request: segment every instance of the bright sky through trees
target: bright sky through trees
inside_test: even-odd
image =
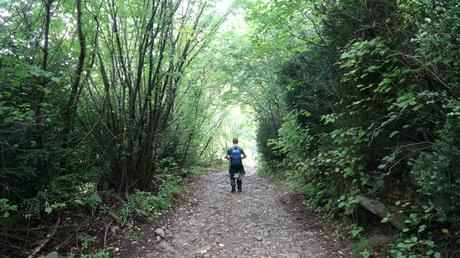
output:
[[[234,1],[235,0],[223,0],[219,1],[216,5],[217,9],[221,12],[223,13],[227,12],[231,5]]]

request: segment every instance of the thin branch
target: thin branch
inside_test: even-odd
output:
[[[42,250],[54,237],[56,233],[58,228],[61,221],[61,216],[59,215],[54,227],[53,227],[52,231],[48,234],[46,238],[42,243],[42,244],[35,248],[33,252],[27,257],[29,258],[33,258],[37,256]]]

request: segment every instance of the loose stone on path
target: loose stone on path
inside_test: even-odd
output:
[[[162,238],[164,238],[162,239],[166,238],[166,232],[161,228],[159,228],[155,230],[155,234],[156,234]]]

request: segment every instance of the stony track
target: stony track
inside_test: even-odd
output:
[[[161,220],[160,225],[154,228],[147,226],[143,229],[144,235],[140,241],[128,249],[132,249],[122,257],[293,257],[350,257],[349,253],[343,249],[343,245],[326,231],[315,215],[290,195],[259,176],[253,170],[249,169],[244,180],[242,193],[231,193],[227,172],[211,173],[204,174],[175,207],[171,214]]]

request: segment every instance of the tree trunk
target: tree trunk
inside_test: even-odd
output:
[[[85,36],[83,31],[82,16],[82,0],[76,0],[77,22],[77,30],[79,42],[80,51],[77,65],[74,78],[72,83],[71,90],[64,117],[63,140],[63,146],[64,148],[68,147],[68,139],[69,135],[72,131],[74,126],[75,115],[77,107],[79,100],[79,93],[81,92],[79,89],[81,77],[83,71],[86,51],[86,45]]]

